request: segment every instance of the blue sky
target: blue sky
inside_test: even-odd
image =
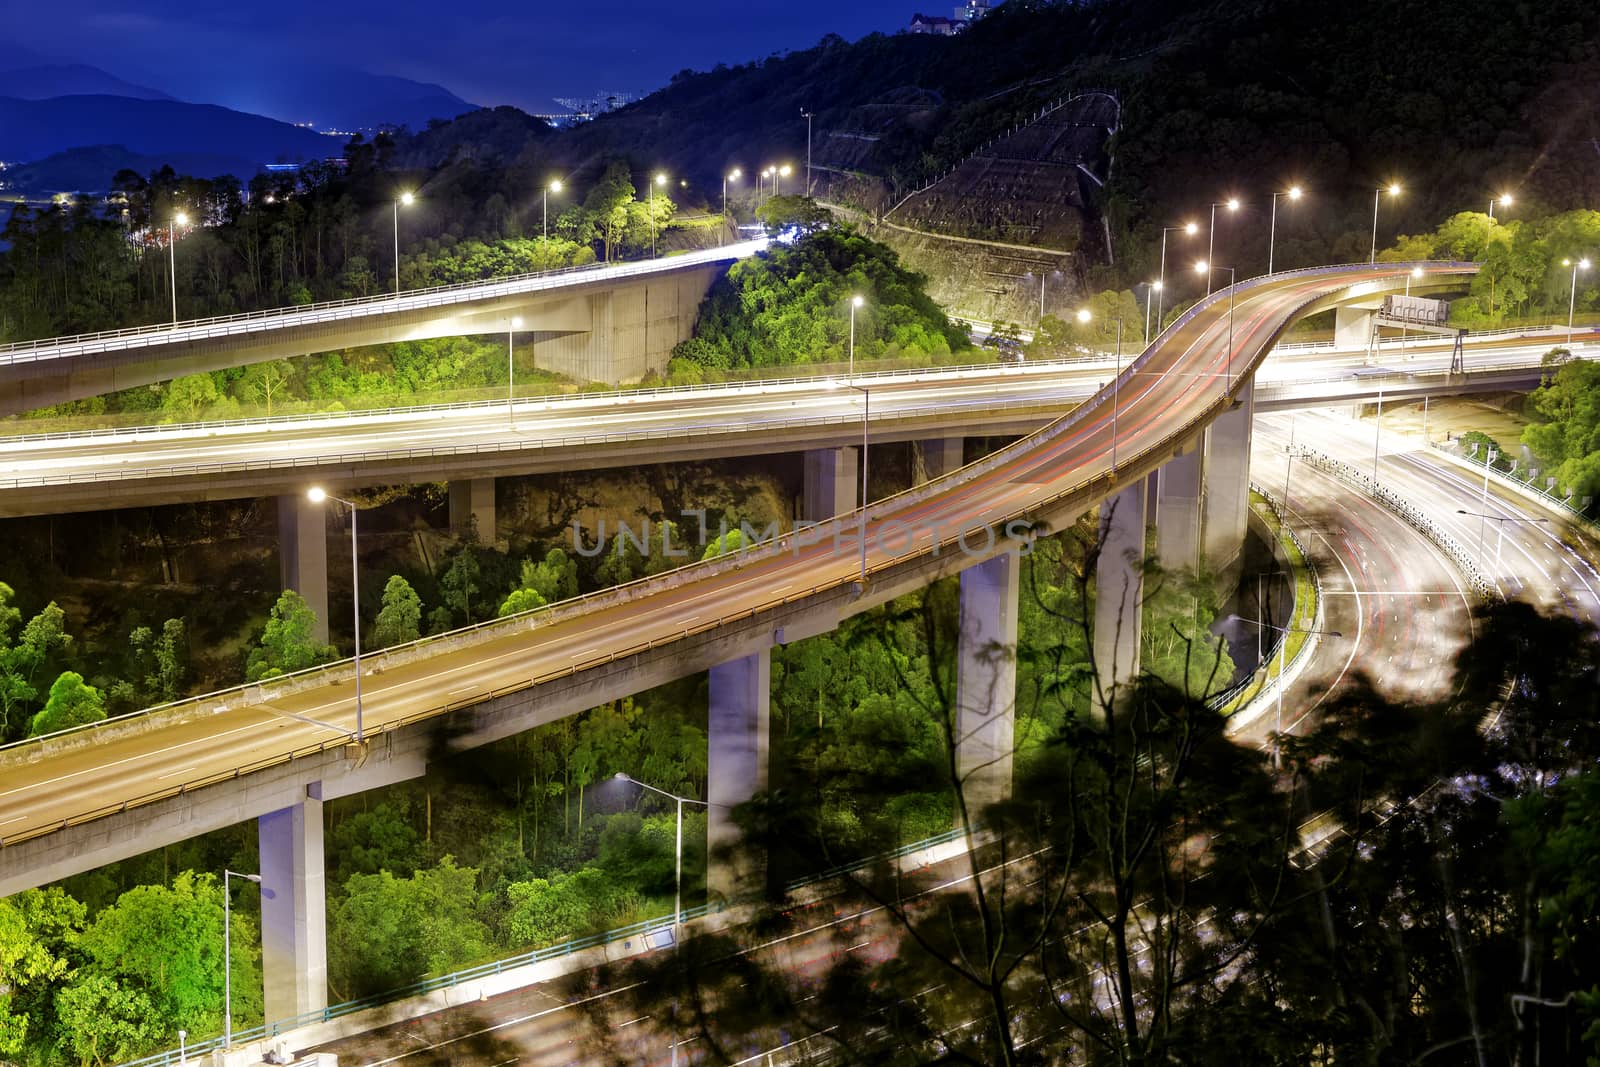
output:
[[[831,31],[852,40],[875,30],[891,32],[907,24],[916,6],[903,0],[851,0],[830,4],[742,0],[707,0],[678,4],[604,0],[561,3],[546,0],[274,0],[268,3],[185,0],[74,0],[65,13],[14,0],[0,0],[0,16],[17,43],[56,58],[86,62],[186,99],[265,111],[278,83],[312,66],[350,68],[438,83],[473,102],[488,105],[508,103],[536,111],[554,96],[579,95],[602,89],[645,91],[658,87],[679,70],[746,61],[780,50],[806,48]],[[950,14],[942,6],[928,12]]]

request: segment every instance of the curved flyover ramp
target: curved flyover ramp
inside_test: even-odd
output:
[[[0,752],[0,895],[300,803],[309,795],[330,798],[419,775],[433,752],[478,745],[836,625],[840,618],[1016,547],[1017,541],[1070,523],[1119,489],[1161,466],[1234,404],[1260,360],[1293,321],[1321,309],[1404,289],[1411,264],[1322,268],[1251,280],[1213,295],[1166,330],[1120,377],[1067,417],[959,472],[753,550],[363,659],[362,704],[367,747],[351,745],[357,707],[349,661],[155,710]],[[1410,286],[1412,292],[1459,288],[1476,265],[1433,263]]]

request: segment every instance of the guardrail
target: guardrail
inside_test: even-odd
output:
[[[272,1038],[304,1026],[329,1022],[374,1007],[415,996],[427,994],[536,963],[569,956],[588,949],[635,938],[670,933],[677,925],[736,907],[745,900],[702,904],[684,909],[676,918],[669,914],[443,974],[363,998],[346,1001],[284,1019],[232,1030],[234,1045]],[[791,892],[963,838],[969,831],[959,828],[789,882],[784,889]],[[174,1067],[180,1063],[179,1049],[170,1049],[134,1060],[120,1062],[116,1067]],[[225,1049],[221,1035],[186,1044],[185,1054],[192,1057]]]
[[[1104,386],[1093,397],[1037,433],[957,471],[835,518],[830,524],[786,534],[752,548],[502,619],[490,620],[400,646],[380,654],[377,666],[418,658],[437,648],[475,643],[584,613],[622,599],[663,591],[793,552],[831,529],[836,539],[846,532],[950,489],[957,480],[972,480],[1015,461],[1076,427],[1114,394]],[[856,585],[856,574],[847,574],[659,638],[602,653],[507,686],[375,724],[369,732],[375,735],[576,674],[735,624],[827,592]],[[252,683],[1,746],[0,751],[48,745],[73,735],[124,725],[156,713],[173,714],[212,708],[231,697],[254,705],[284,692],[289,687],[350,670],[351,660],[344,660],[262,682]],[[1,847],[178,795],[347,743],[341,736],[122,801],[0,838]],[[970,524],[970,531],[988,530],[996,543],[1007,543],[1006,523],[1067,509],[1086,509],[1118,487],[1119,471],[1111,469],[1079,479],[1027,509]],[[1232,401],[1221,394],[1124,464],[1119,475],[1149,473],[1159,458],[1189,440]],[[1246,290],[1292,275],[1329,277],[1372,270],[1364,264],[1327,268],[1308,268],[1239,283]],[[1229,293],[1224,289],[1190,308],[1162,332],[1157,345]],[[1253,357],[1242,360],[1235,387],[1253,372],[1276,337],[1276,333],[1263,337]],[[1282,314],[1279,331],[1301,313],[1334,294],[1314,293]],[[902,564],[899,558],[867,564],[866,579]],[[1152,358],[1154,344],[1123,370],[1129,378]]]
[[[1400,496],[1354,466],[1302,445],[1295,445],[1291,453],[1317,469],[1329,474],[1372,497],[1425,536],[1447,556],[1466,579],[1469,586],[1480,599],[1490,601],[1504,599],[1498,587],[1483,576],[1467,551],[1452,537],[1425,514]]]
[[[1600,522],[1580,508],[1572,505],[1570,495],[1564,499],[1551,495],[1550,491],[1556,487],[1550,483],[1542,490],[1536,488],[1531,481],[1532,475],[1527,479],[1518,479],[1511,473],[1505,472],[1487,464],[1486,460],[1473,456],[1456,454],[1444,442],[1428,441],[1429,446],[1480,471],[1487,471],[1493,483],[1512,490],[1545,506],[1564,513],[1591,527],[1600,527]]]
[[[47,359],[134,347],[127,342],[166,333],[175,342],[245,334],[270,326],[283,328],[355,319],[373,314],[457,304],[466,301],[556,288],[591,280],[599,281],[669,271],[745,257],[767,248],[767,238],[658,259],[585,265],[379,295],[198,319],[10,343],[0,346],[0,362],[7,364],[37,362],[39,357],[29,355],[48,349],[69,349]]]

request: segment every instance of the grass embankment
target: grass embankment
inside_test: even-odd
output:
[[[1280,662],[1286,667],[1292,666],[1312,635],[1304,631],[1314,629],[1319,610],[1319,590],[1312,566],[1264,496],[1252,488],[1250,495],[1251,508],[1272,533],[1282,553],[1294,582],[1293,608],[1287,627],[1290,631],[1284,638],[1288,645],[1281,655],[1269,656],[1264,666],[1249,683],[1224,710],[1224,715],[1232,715],[1254,701],[1278,675]]]

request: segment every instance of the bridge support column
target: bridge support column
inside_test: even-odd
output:
[[[1116,690],[1134,680],[1140,668],[1141,613],[1143,594],[1143,570],[1146,535],[1146,504],[1148,488],[1144,479],[1128,485],[1101,505],[1099,528],[1100,548],[1096,564],[1093,642],[1098,689],[1093,702],[1103,712],[1106,703],[1115,699]]]
[[[914,441],[912,463],[913,467],[912,483],[918,485],[938,478],[962,466],[964,455],[964,437],[954,437]]]
[[[1249,474],[1253,417],[1253,379],[1240,391],[1238,404],[1215,420],[1206,432],[1202,528],[1203,532],[1203,555],[1207,566],[1217,577],[1220,590],[1226,595],[1237,580],[1237,571],[1248,524]]]
[[[265,990],[265,1017],[268,1022],[290,1018],[327,1006],[326,931],[322,805],[319,786],[310,787],[305,801],[258,818],[258,838],[262,895],[261,900],[262,965]]]
[[[1016,687],[1016,656],[1020,559],[1013,551],[961,571],[955,723],[956,764],[969,814],[979,816],[985,807],[1006,799],[1011,791]]]
[[[1199,564],[1202,522],[1201,503],[1203,494],[1202,447],[1196,445],[1163,465],[1155,475],[1157,487],[1155,511],[1156,551],[1160,566],[1169,571],[1179,572],[1193,570]]]
[[[713,667],[709,673],[708,759],[707,888],[713,896],[735,897],[745,890],[759,888],[764,878],[764,864],[746,852],[735,860],[716,857],[718,846],[737,845],[742,835],[734,819],[732,809],[766,789],[769,739],[770,653],[768,649]]]
[[[496,481],[492,477],[456,480],[448,483],[449,505],[449,524],[452,532],[461,533],[474,524],[479,542],[493,545],[496,540]]]
[[[1376,316],[1375,310],[1340,306],[1335,309],[1335,346],[1342,349],[1367,349],[1370,343],[1373,323]]]
[[[315,614],[315,636],[319,642],[326,642],[328,637],[327,509],[313,504],[301,495],[285,495],[277,498],[281,582],[283,587],[299,592]]]
[[[855,509],[859,503],[859,490],[857,480],[857,453],[855,448],[812,449],[804,454],[804,496],[802,521],[821,522]]]

